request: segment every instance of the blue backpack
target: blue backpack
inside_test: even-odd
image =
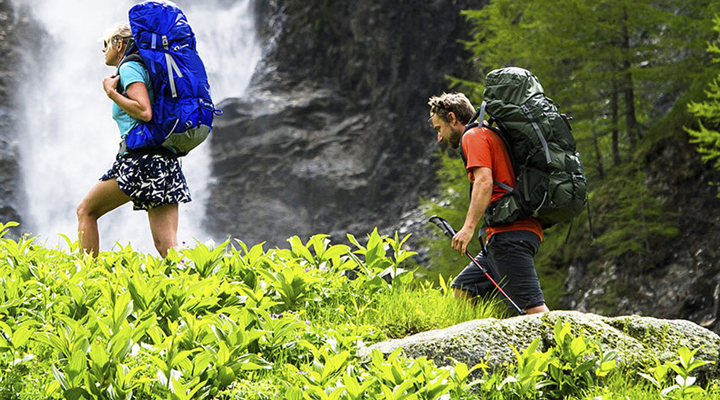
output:
[[[183,12],[171,2],[159,1],[145,1],[132,7],[129,12],[129,19],[134,41],[127,54],[138,53],[149,73],[155,99],[152,105],[152,118],[150,122],[141,123],[126,135],[125,141],[128,149],[132,150],[163,147],[170,150],[178,156],[183,156],[205,140],[211,131],[214,116],[223,114],[221,110],[215,108],[210,95],[210,89],[204,65],[196,50],[196,38]]]

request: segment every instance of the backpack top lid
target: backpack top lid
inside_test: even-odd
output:
[[[544,93],[544,89],[535,75],[529,71],[518,67],[506,67],[508,68],[496,69],[487,74],[485,88],[483,96],[485,101],[489,103],[497,101],[518,105],[522,105],[535,95]]]
[[[131,29],[136,40],[137,45],[141,48],[150,48],[154,49],[163,47],[162,37],[166,36],[169,42],[168,45],[176,44],[184,44],[190,39],[190,46],[194,49],[195,45],[194,40],[194,34],[183,13],[172,1],[145,1],[135,5],[129,11],[129,18]]]

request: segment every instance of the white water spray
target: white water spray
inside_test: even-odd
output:
[[[23,126],[20,133],[23,180],[28,200],[25,211],[23,230],[41,238],[49,245],[62,245],[61,233],[74,240],[77,236],[76,206],[86,193],[111,166],[119,141],[118,129],[111,117],[111,103],[102,89],[102,78],[115,72],[113,68],[105,66],[102,51],[102,37],[106,30],[117,23],[127,21],[128,10],[139,1],[119,0],[15,0],[16,4],[25,6],[48,33],[48,52],[41,57],[45,65],[37,66],[42,73],[35,81],[22,83],[19,100],[24,111]],[[207,68],[213,99],[217,104],[227,97],[241,97],[261,56],[256,39],[251,0],[238,0],[231,4],[222,0],[187,1],[174,2],[184,11],[196,35],[198,51]],[[211,238],[200,226],[204,217],[210,171],[209,146],[207,142],[182,159],[183,167],[193,199],[192,203],[180,204],[179,240],[193,245],[196,240],[203,242]],[[154,253],[146,212],[134,212],[130,203],[100,218],[101,251],[112,249],[115,243],[130,244],[135,250]]]

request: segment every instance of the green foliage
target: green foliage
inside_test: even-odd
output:
[[[627,168],[626,172],[621,172],[608,179],[591,199],[597,212],[601,216],[600,223],[603,228],[596,242],[604,246],[606,257],[614,257],[629,253],[648,255],[655,244],[679,234],[674,214],[667,212],[664,205],[664,199],[653,194],[645,187],[645,181],[643,172]]]
[[[466,301],[454,299],[453,291],[448,287],[449,283],[439,275],[441,290],[437,290],[429,281],[412,288],[401,288],[377,294],[367,308],[357,315],[359,321],[366,324],[371,324],[384,332],[391,338],[399,338],[424,331],[443,328],[454,325],[460,321],[479,319],[506,315],[506,306],[500,300],[492,299],[475,305]]]
[[[702,154],[703,161],[709,162],[713,162],[716,168],[720,168],[720,132],[717,131],[720,124],[720,75],[709,84],[706,94],[708,99],[702,102],[693,102],[689,103],[688,108],[693,115],[700,120],[698,129],[685,128],[692,138],[691,142],[697,145],[699,153]],[[715,62],[720,61],[720,48],[717,41],[709,43],[707,50]],[[715,31],[720,33],[720,17],[714,17]],[[709,127],[705,126],[709,123]]]
[[[537,349],[540,343],[540,339],[536,338],[521,354],[517,349],[513,348],[516,358],[516,363],[515,368],[510,368],[507,376],[498,386],[498,390],[510,392],[514,398],[529,398],[536,397],[543,389],[552,383],[545,379],[552,354],[549,352],[539,352]]]
[[[615,371],[617,354],[615,350],[604,352],[597,342],[583,334],[573,335],[571,325],[558,320],[554,328],[554,337],[556,345],[543,352],[538,350],[541,341],[539,337],[521,352],[515,349],[516,364],[509,366],[506,372],[496,372],[490,376],[486,374],[480,382],[482,392],[487,394],[493,399],[579,398],[585,392],[595,387],[603,387]]]
[[[408,237],[380,235],[376,229],[364,240],[349,236],[352,246],[331,244],[327,235],[317,235],[304,242],[297,237],[289,238],[289,248],[264,251],[261,244],[250,248],[240,241],[173,250],[165,260],[137,253],[127,246],[116,252],[102,252],[97,259],[80,254],[76,243],[69,243],[70,251],[49,250],[35,244],[31,237],[16,241],[0,237],[0,392],[7,398],[128,399],[133,398],[193,399],[220,396],[232,398],[235,385],[252,386],[251,382],[265,382],[290,367],[308,373],[324,366],[313,378],[322,388],[330,381],[343,375],[347,367],[360,363],[355,354],[357,343],[382,340],[400,324],[412,332],[458,323],[463,318],[476,318],[482,314],[457,312],[440,318],[439,313],[461,303],[448,294],[420,284],[406,267],[414,253],[404,248]],[[413,307],[419,317],[435,312],[436,319],[413,318],[375,323],[386,317],[374,306],[380,303],[404,316],[401,307]],[[22,384],[26,377],[40,383],[29,388]],[[411,305],[396,302],[406,296],[417,301]],[[16,224],[0,224],[0,236]],[[274,398],[286,390],[279,383]],[[389,273],[394,277],[392,284],[382,278]],[[418,388],[429,387],[432,392],[432,384],[417,383]],[[483,316],[496,316],[487,308]],[[342,379],[352,386],[351,375]],[[412,287],[422,287],[421,296]],[[351,271],[356,279],[345,277]]]
[[[573,335],[570,325],[557,325],[554,336],[558,345],[539,352],[540,339],[515,352],[516,363],[491,373],[484,363],[471,367],[459,362],[441,368],[425,358],[407,359],[397,352],[385,357],[374,351],[369,358],[357,357],[358,344],[455,324],[467,319],[501,316],[502,303],[483,303],[475,307],[454,299],[446,281],[440,277],[440,288],[415,280],[411,271],[402,271],[412,253],[403,248],[406,238],[381,236],[376,230],[363,241],[351,237],[352,246],[332,245],[323,234],[304,241],[291,237],[289,248],[264,251],[261,246],[249,248],[240,242],[221,244],[222,253],[205,244],[185,257],[185,248],[162,260],[139,254],[126,247],[117,252],[104,252],[94,259],[73,251],[47,250],[28,238],[17,241],[0,238],[0,399],[252,399],[468,399],[483,398],[524,399],[596,396],[608,397],[608,389],[628,394],[628,398],[655,398],[663,392],[672,398],[710,398],[720,392],[716,384],[701,388],[693,378],[704,362],[693,359],[695,351],[681,350],[677,362],[646,370],[660,385],[635,383],[614,369],[614,352],[605,352],[589,337]],[[396,281],[390,284],[378,276],[388,269],[395,272]],[[355,271],[355,280],[346,278],[347,271]],[[619,379],[627,380],[620,391]]]
[[[548,7],[547,2],[536,0],[519,2],[511,0],[494,0],[480,10],[468,10],[463,13],[473,27],[471,39],[465,45],[473,56],[470,61],[480,72],[480,76],[468,80],[479,80],[492,69],[513,65],[528,68],[539,77],[549,95],[574,117],[575,134],[581,154],[585,155],[586,169],[591,176],[604,174],[607,164],[617,165],[621,159],[631,156],[646,127],[653,125],[658,116],[657,98],[673,100],[705,72],[705,55],[702,50],[711,33],[709,16],[719,12],[717,1],[698,1],[691,4],[677,0],[653,1],[605,0],[599,1],[561,0]],[[456,79],[452,84],[459,84],[477,94],[478,87]]]
[[[697,379],[691,374],[708,363],[694,358],[697,351],[684,347],[679,349],[677,361],[661,363],[655,359],[655,366],[637,374],[652,386],[646,387],[644,382],[635,380],[632,371],[617,367],[616,362],[618,355],[615,350],[606,351],[591,337],[582,332],[574,334],[572,325],[558,320],[554,328],[555,345],[544,351],[539,351],[540,337],[521,352],[515,349],[516,363],[508,366],[505,370],[488,374],[487,365],[478,365],[486,374],[479,380],[480,396],[484,399],[656,399],[664,398],[681,399],[711,399],[719,393],[716,384],[712,384],[706,389],[696,384]]]
[[[662,363],[655,360],[656,366],[650,367],[646,373],[640,372],[638,374],[649,382],[660,391],[663,398],[683,399],[690,398],[694,398],[693,395],[704,394],[707,392],[703,387],[696,385],[697,378],[691,375],[693,371],[709,363],[705,361],[693,358],[699,349],[691,350],[686,347],[682,347],[678,352],[678,360]],[[670,385],[671,377],[670,372],[675,372],[675,384]]]
[[[317,400],[336,399],[340,400],[373,399],[399,400],[404,399],[470,399],[469,390],[471,386],[468,382],[470,370],[463,364],[459,364],[452,368],[438,368],[430,361],[423,357],[413,360],[406,359],[401,355],[400,348],[385,358],[377,349],[372,352],[369,362],[358,365],[349,365],[347,353],[334,354],[325,350],[312,349],[319,354],[311,366],[304,366],[302,370],[290,369],[287,373],[297,376],[295,384],[285,392],[286,398],[290,400],[297,399]]]
[[[614,349],[606,352],[594,340],[586,338],[584,334],[576,335],[571,335],[571,325],[558,319],[554,329],[554,337],[557,345],[553,350],[554,359],[550,362],[548,372],[552,385],[552,392],[555,397],[560,398],[579,394],[584,391],[601,383],[609,374],[615,370],[617,353]]]

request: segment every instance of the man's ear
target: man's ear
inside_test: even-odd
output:
[[[451,125],[453,125],[457,119],[455,114],[453,113],[455,112],[449,111],[446,116],[447,122]]]

